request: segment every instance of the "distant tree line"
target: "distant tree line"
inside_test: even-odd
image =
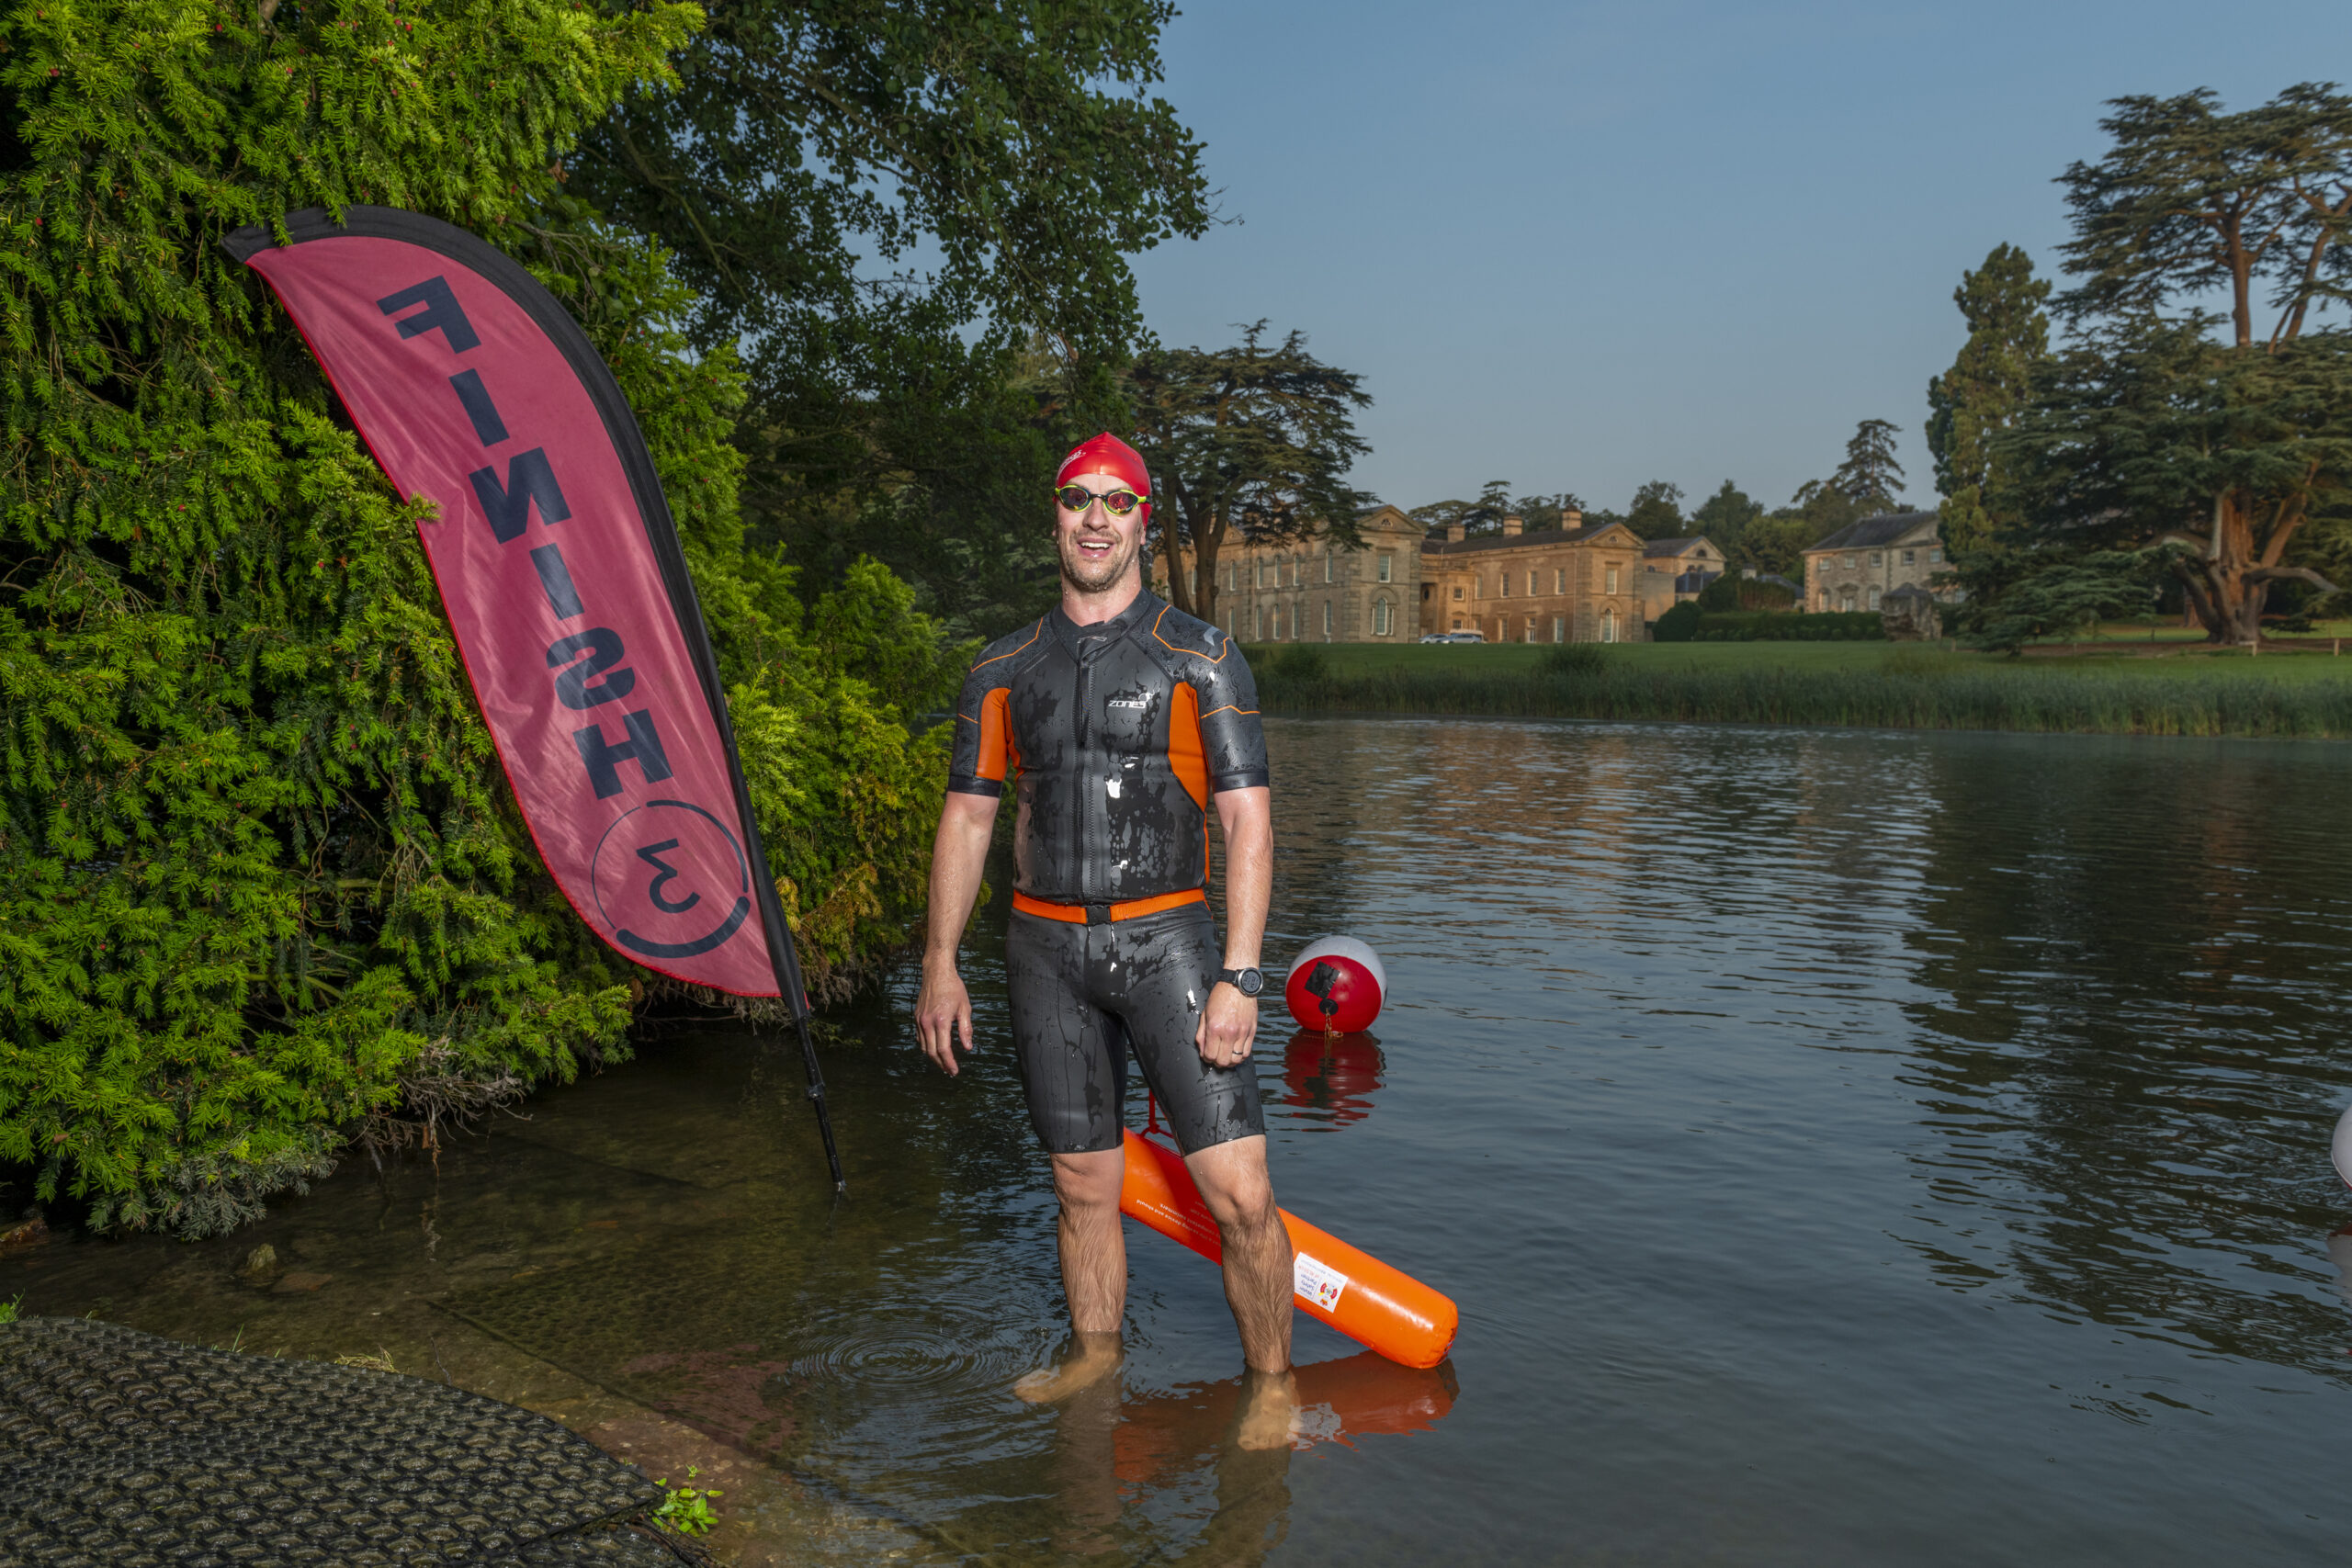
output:
[[[1685,513],[1686,491],[1663,479],[1640,485],[1623,512],[1589,508],[1571,491],[1514,495],[1509,480],[1488,480],[1476,499],[1442,501],[1413,508],[1408,513],[1437,536],[1457,523],[1468,536],[1499,532],[1505,516],[1520,516],[1528,531],[1559,527],[1566,513],[1578,513],[1586,527],[1622,523],[1645,540],[1704,536],[1723,550],[1731,570],[1773,574],[1802,581],[1804,548],[1853,521],[1898,508],[1905,476],[1893,445],[1900,427],[1882,419],[1860,421],[1840,464],[1827,479],[1807,481],[1782,508],[1769,509],[1727,479],[1706,499]]]

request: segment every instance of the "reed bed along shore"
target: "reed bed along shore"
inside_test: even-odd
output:
[[[1899,648],[1871,662],[1807,668],[1778,663],[1696,665],[1627,659],[1604,650],[1580,669],[1528,662],[1510,668],[1347,667],[1292,654],[1276,654],[1263,665],[1259,685],[1266,712],[1374,713],[2220,737],[2328,739],[2352,736],[2352,661],[2291,660],[2104,664],[2053,669],[2049,661],[1988,661]]]

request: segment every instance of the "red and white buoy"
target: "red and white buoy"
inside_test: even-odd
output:
[[[1352,1033],[1370,1029],[1385,1001],[1385,973],[1378,956],[1367,943],[1347,936],[1329,935],[1314,939],[1294,960],[1285,988],[1285,999],[1293,1017],[1302,1028],[1334,1033]]]

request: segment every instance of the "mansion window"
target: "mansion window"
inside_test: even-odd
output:
[[[1882,592],[1878,586],[1874,585],[1870,588],[1868,597],[1868,609],[1874,612],[1880,610],[1881,606]]]
[[[1531,644],[1534,643],[1536,639],[1536,617],[1529,616],[1525,618],[1524,631],[1522,640]]]
[[[1615,564],[1606,568],[1605,580],[1605,592],[1610,595],[1615,595],[1619,591],[1619,569]]]
[[[1566,592],[1566,573],[1564,569],[1555,569],[1554,572],[1555,580],[1553,592],[1557,595]],[[1555,634],[1555,641],[1560,640]]]
[[[1943,551],[1939,547],[1929,549],[1928,558],[1930,563],[1940,563],[1943,558]]]
[[[1328,599],[1323,602],[1322,610],[1322,632],[1326,640],[1329,640],[1332,631],[1332,603]]]
[[[1323,581],[1328,584],[1333,581],[1333,566],[1330,549],[1327,544],[1323,555]]]
[[[1262,642],[1265,638],[1265,610],[1261,606],[1256,612],[1252,640]]]
[[[1531,569],[1527,574],[1527,594],[1532,597],[1536,595],[1538,592],[1537,581],[1537,572]],[[1532,640],[1532,636],[1529,640]]]
[[[1870,564],[1874,567],[1883,565],[1883,552],[1873,550],[1870,555]]]
[[[1458,584],[1452,589],[1452,599],[1458,602],[1464,598],[1464,589]]]
[[[1237,568],[1229,562],[1225,570],[1225,590],[1229,592],[1234,591],[1236,587]]]
[[[1390,582],[1393,579],[1394,556],[1392,552],[1383,552],[1378,555],[1376,564],[1376,581],[1385,583]],[[1457,589],[1456,597],[1460,596]]]
[[[1905,566],[1914,564],[1916,552],[1912,549],[1905,549],[1902,553],[1902,561]]]
[[[1617,639],[1617,629],[1618,624],[1616,613],[1613,607],[1603,611],[1600,620],[1600,640],[1605,643],[1614,643]]]
[[[1498,597],[1509,597],[1510,579],[1510,573],[1506,570],[1498,573]]]
[[[1565,617],[1554,616],[1552,622],[1552,641],[1556,644],[1566,640],[1565,633],[1566,626]]]
[[[1390,601],[1385,597],[1375,600],[1373,609],[1373,629],[1375,636],[1385,637],[1390,635],[1392,609]],[[1457,627],[1461,625],[1458,619],[1455,624]]]
[[[1852,554],[1846,554],[1843,558],[1843,567],[1849,570],[1857,567],[1857,557]]]

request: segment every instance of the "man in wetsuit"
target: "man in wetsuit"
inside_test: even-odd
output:
[[[1126,1273],[1120,1211],[1126,1055],[1132,1050],[1222,1234],[1225,1289],[1252,1377],[1240,1438],[1251,1447],[1288,1440],[1293,1251],[1271,1190],[1252,1049],[1272,855],[1269,774],[1253,682],[1239,651],[1217,627],[1179,612],[1144,588],[1139,560],[1149,513],[1150,476],[1134,449],[1105,434],[1070,452],[1056,479],[1060,607],[983,649],[962,688],[950,778],[933,861],[928,943],[916,1021],[923,1050],[949,1075],[973,1045],[969,998],[956,964],[1003,791],[1017,795],[1014,893],[1006,961],[1011,1024],[1032,1123],[1051,1156],[1061,1265],[1075,1338],[1063,1364],[1025,1377],[1016,1390],[1032,1400],[1057,1399],[1099,1380],[1117,1364]],[[1227,931],[1221,953],[1208,903],[1207,809],[1214,802],[1226,840]]]

